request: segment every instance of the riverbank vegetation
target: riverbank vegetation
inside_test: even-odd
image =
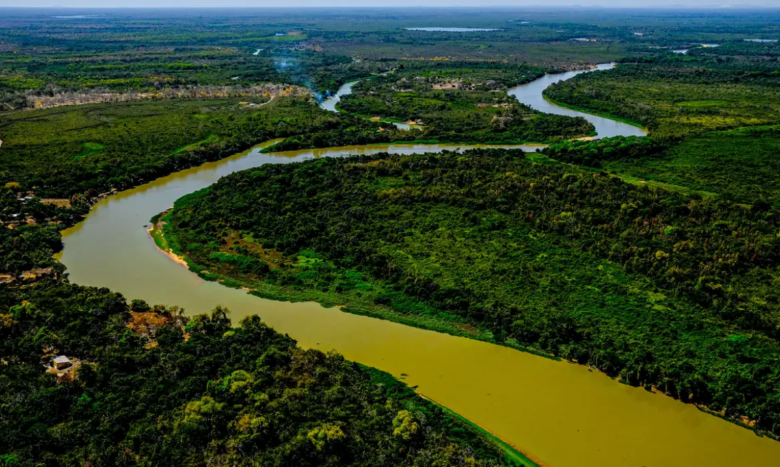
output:
[[[537,113],[506,93],[509,87],[529,82],[543,75],[544,69],[522,65],[456,63],[449,62],[411,66],[402,63],[393,72],[362,81],[354,86],[350,95],[344,96],[337,106],[341,111],[373,118],[394,121],[410,121],[420,125],[421,139],[426,140],[491,143],[545,142],[552,139],[566,139],[592,133],[594,127],[584,119]]]
[[[487,437],[419,396],[391,376],[344,360],[339,354],[300,349],[291,338],[277,333],[253,316],[232,327],[227,311],[217,307],[211,314],[185,318],[177,307],[149,306],[137,299],[128,306],[122,296],[104,289],[77,286],[46,278],[26,288],[0,287],[0,301],[6,313],[0,314],[0,388],[4,402],[0,417],[0,457],[6,466],[94,464],[107,465],[413,465],[524,465],[505,456]],[[56,355],[66,355],[74,366],[54,370],[50,361]]]
[[[557,144],[545,152],[551,157],[604,169],[627,177],[679,186],[686,189],[705,192],[746,203],[778,203],[776,160],[779,146],[777,126],[780,122],[780,100],[777,58],[780,54],[780,47],[775,43],[757,43],[741,41],[727,43],[720,47],[696,48],[685,54],[660,53],[656,51],[625,59],[617,68],[604,72],[585,74],[552,86],[544,92],[548,98],[590,111],[608,113],[640,122],[648,127],[655,144],[633,145],[649,149],[644,152],[611,150],[608,157],[601,153],[604,142]]]
[[[179,248],[208,280],[226,276],[260,292],[280,289],[290,296],[314,290],[343,299],[358,312],[373,313],[369,301],[407,321],[436,319],[469,324],[495,342],[531,348],[595,367],[630,384],[652,387],[681,400],[700,404],[735,420],[745,417],[759,430],[777,432],[780,375],[772,363],[780,356],[777,301],[772,285],[778,269],[777,212],[765,203],[747,207],[722,200],[629,185],[619,179],[565,165],[532,163],[520,151],[474,150],[463,154],[358,156],[260,168],[232,174],[216,184],[177,203],[169,219]]]
[[[115,190],[126,189],[182,169],[230,156],[270,139],[287,138],[272,149],[278,151],[405,141],[477,142],[496,142],[513,143],[558,140],[588,133],[593,127],[584,120],[536,113],[516,103],[495,105],[508,107],[480,107],[479,98],[461,109],[438,110],[438,116],[425,114],[432,124],[422,130],[400,131],[391,123],[371,121],[365,117],[332,113],[319,108],[312,96],[290,89],[271,99],[265,96],[168,99],[67,106],[39,110],[7,112],[0,123],[2,142],[0,150],[0,183],[15,183],[41,197],[69,198],[77,194],[92,197]],[[491,99],[512,100],[504,94],[490,94]]]
[[[234,327],[227,310],[217,307],[211,314],[188,317],[178,307],[150,306],[141,300],[126,301],[124,297],[105,288],[78,286],[67,281],[65,267],[51,256],[62,249],[60,229],[73,225],[89,206],[77,203],[70,207],[44,205],[34,199],[22,205],[10,187],[0,192],[0,270],[4,272],[0,286],[0,396],[0,463],[6,467],[93,465],[313,465],[484,465],[536,466],[529,459],[469,422],[424,399],[391,375],[344,360],[341,355],[297,348],[295,341],[272,330],[257,317],[249,317]],[[19,212],[36,223],[15,226]]]
[[[291,97],[276,98],[265,105],[250,105],[238,99],[180,100],[147,101],[60,107],[52,109],[6,113],[0,123],[3,142],[0,151],[0,183],[18,183],[25,190],[34,190],[39,197],[69,197],[76,194],[96,195],[113,189],[122,190],[179,170],[235,154],[267,140],[310,132],[314,134],[354,135],[359,144],[388,141],[376,136],[379,125],[362,119],[340,116],[320,109],[310,97]],[[360,142],[358,136],[366,134],[375,138]]]
[[[548,98],[581,108],[619,116],[639,123],[648,128],[653,136],[665,138],[682,136],[707,131],[777,123],[780,98],[778,87],[780,79],[772,62],[757,61],[749,63],[750,71],[741,64],[724,63],[717,58],[697,58],[685,55],[665,54],[639,61],[625,62],[611,70],[579,75],[572,79],[552,85],[543,93]]]
[[[364,314],[588,364],[620,380],[696,404],[764,434],[780,435],[780,324],[778,212],[778,49],[778,40],[776,11],[707,11],[529,10],[481,8],[436,10],[326,9],[104,11],[4,9],[0,24],[0,246],[0,463],[4,466],[187,465],[535,465],[520,454],[450,412],[424,400],[390,376],[315,350],[304,350],[254,317],[233,326],[226,309],[188,318],[181,309],[130,301],[110,290],[69,284],[64,266],[51,256],[62,249],[61,229],[75,225],[98,196],[245,150],[268,139],[285,138],[273,151],[407,141],[478,142],[554,141],[553,145],[531,160],[518,151],[481,150],[460,154],[355,157],[260,168],[231,175],[210,188],[179,200],[155,233],[158,244],[180,254],[199,276],[267,298],[316,301]],[[646,125],[652,137],[566,142],[593,129],[584,120],[538,114],[505,95],[506,88],[549,72],[583,69],[607,61],[621,61],[615,70],[584,74],[550,88],[545,95],[554,101]],[[315,102],[354,78],[362,80],[337,114],[323,111]],[[422,128],[398,132],[389,120],[422,120]],[[432,26],[495,29],[475,32],[407,30]],[[73,366],[53,368],[57,356],[68,356]],[[660,183],[683,189],[664,192]]]
[[[558,142],[544,148],[540,151],[545,155],[560,162],[590,167],[599,168],[613,161],[624,161],[654,155],[664,149],[664,145],[651,138],[630,136],[626,137],[619,136],[594,140],[579,140]]]
[[[18,199],[16,191],[4,186],[0,191],[0,273],[3,282],[19,281],[36,270],[45,270],[59,274],[64,270],[61,264],[52,258],[53,254],[59,252],[62,246],[60,230],[77,222],[89,211],[89,204],[82,198],[76,198],[70,207],[61,207],[51,204],[43,204],[37,197],[25,202]]]
[[[660,181],[694,190],[715,193],[722,197],[744,203],[770,203],[780,207],[780,170],[778,156],[780,152],[780,126],[773,125],[749,127],[706,133],[689,138],[663,152],[653,154],[652,152],[634,158],[617,158],[603,164],[604,169],[623,175],[649,181]]]

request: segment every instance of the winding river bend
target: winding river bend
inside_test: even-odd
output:
[[[569,79],[577,75],[594,71],[599,71],[611,69],[614,63],[598,64],[594,69],[574,71],[556,74],[548,74],[532,82],[508,89],[508,94],[534,109],[545,113],[577,117],[583,117],[595,126],[598,138],[617,136],[646,136],[647,132],[645,129],[607,118],[580,112],[559,106],[546,100],[542,94],[543,90],[552,84]],[[337,93],[325,100],[320,104],[323,109],[334,112],[338,112],[336,106],[342,97],[352,93],[352,88],[359,81],[352,81],[343,85],[338,89]],[[401,123],[396,123],[396,127],[409,130],[409,125]]]
[[[353,81],[344,84],[339,88],[335,94],[326,99],[320,103],[320,107],[326,110],[333,112],[338,112],[336,106],[340,101],[340,97],[351,94],[353,86],[360,81]]]
[[[756,436],[752,432],[664,396],[620,384],[603,375],[574,364],[558,362],[495,345],[327,309],[315,303],[292,303],[264,300],[213,282],[206,282],[157,251],[144,228],[152,216],[171,206],[178,197],[209,185],[232,172],[270,163],[286,163],[314,158],[386,151],[398,153],[431,152],[458,147],[429,145],[398,145],[337,148],[263,155],[258,150],[271,142],[243,154],[183,171],[108,198],[98,203],[84,222],[64,232],[65,249],[61,257],[74,283],[109,287],[131,298],[184,307],[191,314],[206,312],[218,304],[229,307],[234,321],[255,313],[280,332],[288,333],[306,348],[335,349],[349,359],[398,375],[407,374],[405,381],[424,394],[486,428],[547,465],[562,466],[777,466],[780,462],[780,442]],[[545,112],[538,99],[544,86],[535,82],[512,90],[518,98]]]
[[[520,101],[536,110],[546,113],[576,117],[583,117],[595,126],[598,138],[617,136],[647,136],[647,130],[608,118],[583,113],[556,105],[543,98],[542,91],[552,84],[569,79],[579,74],[610,69],[615,65],[609,62],[608,64],[600,64],[591,70],[575,71],[556,74],[549,74],[530,83],[512,88],[507,92]]]

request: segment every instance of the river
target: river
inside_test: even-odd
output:
[[[321,102],[319,107],[332,112],[339,112],[336,106],[340,101],[342,96],[351,95],[353,86],[359,82],[359,80],[346,83],[339,88],[336,93]],[[393,125],[402,130],[409,130],[413,127],[406,123],[400,123],[394,122]]]
[[[776,467],[780,461],[780,444],[672,399],[618,383],[608,377],[578,365],[550,360],[504,347],[328,309],[314,303],[291,303],[266,300],[201,279],[157,250],[145,230],[152,216],[171,206],[181,196],[211,184],[227,174],[268,163],[286,163],[314,158],[386,151],[397,153],[432,152],[454,146],[402,145],[337,148],[261,155],[261,147],[220,161],[185,170],[102,200],[82,223],[64,232],[65,247],[61,257],[74,283],[108,287],[124,294],[128,299],[141,298],[148,302],[183,306],[190,315],[208,311],[218,304],[230,308],[234,322],[254,313],[282,333],[288,333],[304,347],[325,350],[335,349],[349,359],[399,375],[406,374],[405,381],[417,390],[489,430],[545,464],[553,466],[729,466],[740,465]],[[542,88],[532,83],[527,88],[540,92]]]
[[[647,132],[645,129],[607,118],[580,112],[557,105],[545,99],[541,92],[551,84],[569,79],[579,74],[610,69],[614,66],[613,62],[599,65],[592,69],[575,71],[546,75],[530,83],[510,88],[507,93],[523,103],[538,111],[546,113],[576,117],[583,117],[595,126],[598,138],[617,136],[646,136]],[[359,81],[354,81],[342,85],[335,94],[320,104],[323,109],[338,113],[336,106],[342,96],[351,94],[353,86]],[[394,124],[400,129],[409,130],[410,125],[402,123]]]
[[[606,70],[612,68],[615,64],[600,64],[595,68],[588,70],[573,71],[556,74],[548,74],[530,83],[512,88],[507,92],[523,103],[538,111],[546,113],[576,117],[583,117],[595,126],[598,138],[617,136],[647,136],[647,130],[607,118],[583,113],[553,104],[544,98],[542,91],[552,84],[569,79],[577,75],[588,72]]]

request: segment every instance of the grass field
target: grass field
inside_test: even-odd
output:
[[[780,76],[771,61],[756,60],[750,63],[758,69],[752,72],[743,70],[742,66],[725,64],[712,57],[689,58],[684,61],[660,57],[649,63],[623,63],[611,70],[579,75],[569,80],[556,84],[545,90],[545,97],[553,101],[594,113],[614,115],[648,128],[652,136],[674,138],[709,131],[780,123]]]
[[[727,131],[705,133],[688,139],[661,154],[637,159],[618,160],[606,163],[603,167],[613,173],[638,179],[681,186],[692,190],[709,192],[742,202],[751,203],[763,200],[775,204],[780,203],[780,125],[741,128]]]

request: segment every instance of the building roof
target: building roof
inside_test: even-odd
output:
[[[70,363],[70,360],[65,356],[58,356],[53,359],[54,363]]]

